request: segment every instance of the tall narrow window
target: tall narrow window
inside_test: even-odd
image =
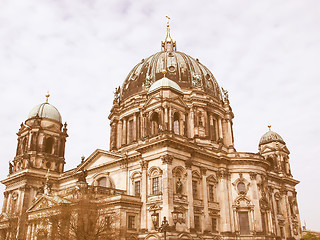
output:
[[[51,137],[50,137],[46,139],[45,146],[45,152],[51,154],[53,153],[53,149],[54,139]]]
[[[200,216],[194,216],[194,224],[195,230],[199,231],[200,229]]]
[[[264,234],[267,232],[267,222],[266,213],[265,212],[261,212],[262,227],[262,230]]]
[[[276,202],[277,214],[281,214],[281,210],[280,199],[276,199]]]
[[[198,198],[198,194],[197,183],[198,185],[197,181],[194,181],[193,179],[192,184],[193,198],[196,199]]]
[[[209,200],[210,202],[214,202],[214,185],[210,184],[209,185]]]
[[[159,188],[159,177],[156,177],[152,178],[152,194],[154,195],[158,195],[160,193]]]
[[[133,140],[134,131],[133,120],[130,120],[128,125],[129,129],[128,134],[129,139],[129,143],[131,143]]]
[[[246,235],[250,234],[249,225],[249,223],[248,212],[240,212],[238,213],[239,217],[240,233],[242,235]]]
[[[106,187],[107,183],[107,181],[106,177],[100,177],[102,178],[98,179],[98,186]]]
[[[281,226],[280,228],[281,238],[284,238],[285,236],[285,234],[284,227]]]
[[[158,113],[154,113],[152,116],[151,121],[151,131],[152,135],[156,135],[158,134],[159,124],[159,118]]]
[[[212,232],[217,232],[217,218],[212,218]]]
[[[180,134],[180,130],[179,127],[180,129],[179,122],[179,113],[176,112],[174,115],[174,125],[173,123],[174,127],[174,133],[178,135]]]
[[[111,217],[110,216],[106,216],[105,219],[105,223],[106,229],[111,229]]]
[[[140,196],[140,181],[135,181],[135,196]]]
[[[128,216],[128,229],[135,229],[136,228],[135,225],[135,216]]]

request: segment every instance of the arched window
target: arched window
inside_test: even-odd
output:
[[[107,176],[105,177],[101,177],[97,179],[97,185],[101,187],[114,188],[115,188],[115,186],[113,180],[109,177],[111,176]]]
[[[107,181],[106,177],[102,177],[97,180],[98,184],[98,186],[106,187],[107,183],[106,185]]]
[[[22,146],[23,152],[27,152],[27,139],[26,136],[23,140],[23,145]]]
[[[179,135],[180,134],[180,130],[179,127],[180,129],[179,118],[179,113],[175,112],[177,113],[174,113],[174,118],[173,127],[174,133]]]
[[[267,159],[267,161],[270,165],[270,170],[274,170],[275,168],[274,159],[273,158],[269,156]]]
[[[156,167],[151,167],[153,168],[150,168],[148,173],[149,177],[149,181],[150,187],[149,189],[150,195],[160,195],[161,193],[162,187],[161,189],[162,183],[162,171],[160,168]]]
[[[152,135],[156,135],[158,134],[159,126],[159,117],[158,113],[153,113],[152,117],[151,118],[151,133]]]
[[[45,152],[50,154],[54,153],[53,152],[54,139],[51,137],[50,137],[46,139],[45,148]]]

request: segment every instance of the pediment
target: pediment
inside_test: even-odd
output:
[[[5,222],[9,220],[9,218],[7,214],[5,213],[1,213],[0,216],[0,222]]]
[[[38,199],[37,199],[35,203],[31,205],[31,207],[26,211],[29,212],[38,211],[43,210],[57,206],[58,206],[62,203],[69,203],[71,202],[63,198],[56,196],[51,196],[43,195]]]
[[[158,97],[160,96],[156,95],[148,99],[144,106],[145,108],[149,107],[153,105],[160,104],[165,101],[169,101],[170,102],[174,105],[177,105],[183,108],[187,109],[188,107],[185,103],[180,96],[176,95],[166,99],[167,98]]]
[[[88,170],[96,168],[109,163],[112,163],[122,158],[123,156],[119,154],[117,154],[110,152],[98,149],[97,149],[82,163],[79,165],[77,169],[75,169],[75,172],[77,172],[83,169],[86,170]]]

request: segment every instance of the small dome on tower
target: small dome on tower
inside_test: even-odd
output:
[[[62,120],[61,115],[57,109],[57,108],[52,105],[48,103],[49,94],[46,95],[47,99],[46,102],[38,105],[33,108],[30,112],[28,118],[29,119],[37,116],[41,118],[45,118],[57,121],[62,124]]]
[[[259,142],[259,146],[263,144],[269,143],[272,142],[280,142],[284,144],[285,144],[285,143],[281,136],[277,133],[273,131],[271,131],[271,126],[267,126],[269,127],[269,131],[264,134],[261,138]]]
[[[166,88],[171,88],[181,93],[182,93],[182,91],[179,85],[175,82],[165,77],[162,78],[153,83],[149,89],[148,94],[149,94],[159,89]]]

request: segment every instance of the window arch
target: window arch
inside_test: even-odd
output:
[[[180,133],[180,123],[179,119],[180,121],[180,116],[178,112],[175,112],[174,114],[173,129],[175,134],[179,135]]]
[[[141,194],[141,172],[137,171],[133,173],[130,178],[131,178],[132,184],[132,192],[131,190],[132,195],[136,196],[140,196]]]
[[[184,194],[186,189],[185,190],[186,175],[185,170],[184,168],[180,166],[176,166],[172,171],[173,176],[174,180],[173,182],[174,184],[174,192],[177,194]]]
[[[151,167],[148,174],[149,176],[150,195],[160,195],[162,192],[162,171],[160,168],[156,167]]]
[[[194,170],[193,172],[192,170],[192,191],[193,199],[200,199],[201,193],[201,176],[198,171]]]
[[[273,170],[274,170],[275,166],[274,167],[274,162],[273,158],[269,156],[267,159],[267,161],[270,165],[270,169]]]
[[[217,182],[216,178],[212,175],[211,174],[208,178],[207,176],[207,184],[208,190],[207,188],[208,194],[208,201],[211,202],[215,202],[217,198],[216,189]]]
[[[236,224],[236,229],[240,234],[241,235],[247,235],[251,234],[253,230],[253,226],[251,225],[251,221],[252,223],[254,218],[253,213],[253,206],[248,198],[242,195],[241,195],[235,199],[233,206],[234,215]]]
[[[53,152],[54,139],[52,137],[48,137],[47,139],[46,137],[45,148],[45,152],[50,154],[54,153]]]
[[[103,187],[111,188],[115,188],[115,185],[111,178],[108,176],[102,176],[96,180],[98,186]]]

